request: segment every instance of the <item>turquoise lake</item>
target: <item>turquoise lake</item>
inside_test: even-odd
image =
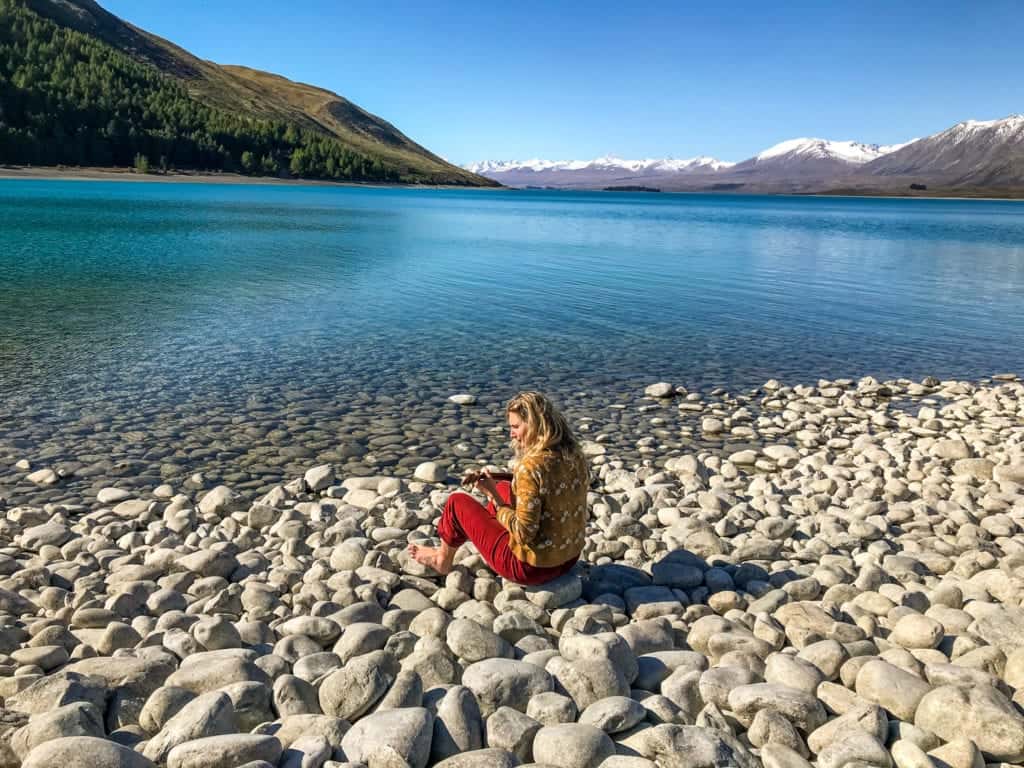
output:
[[[343,410],[383,398],[426,399],[464,391],[504,398],[521,388],[614,395],[663,379],[695,389],[754,387],[773,377],[791,384],[841,377],[976,378],[1024,368],[1024,204],[1015,202],[408,189],[12,180],[0,182],[0,433],[26,421],[49,425],[48,441],[85,414],[109,411],[134,416],[137,433],[160,414],[182,418],[256,402],[268,414],[300,395],[325,398]],[[19,446],[36,449],[36,437],[21,433]]]
[[[171,379],[201,370],[217,381],[241,364],[251,376],[289,362],[301,367],[339,366],[364,372],[367,386],[426,367],[449,370],[453,383],[543,386],[548,369],[583,385],[668,379],[734,386],[758,384],[769,376],[804,381],[836,376],[980,377],[1024,364],[1024,204],[1014,202],[850,199],[587,193],[458,191],[102,182],[0,181],[1,282],[0,374],[5,393],[61,391],[147,373]]]

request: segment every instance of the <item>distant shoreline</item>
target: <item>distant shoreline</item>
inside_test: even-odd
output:
[[[534,191],[538,188],[510,187],[476,187],[461,185],[415,184],[273,178],[220,172],[176,171],[157,173],[139,173],[130,168],[74,167],[33,167],[0,165],[0,180],[11,179],[51,180],[229,184],[240,185],[376,188],[387,189],[432,189]],[[990,192],[971,194],[956,194],[948,189],[937,188],[933,190],[922,190],[909,194],[902,191],[837,189],[814,192],[803,192],[720,190],[657,190],[667,194],[712,195],[732,196],[741,195],[792,197],[906,199],[1003,201],[1024,202],[1024,189],[1009,190],[1003,195],[994,195]],[[615,192],[641,191],[629,189],[571,189],[543,188],[551,191],[564,192]]]
[[[290,179],[242,175],[234,173],[191,171],[175,171],[155,173],[139,173],[130,168],[75,167],[51,167],[45,166],[33,167],[0,165],[0,179],[23,180],[102,181],[184,183],[290,186],[378,188],[437,189],[504,189],[504,187],[475,187],[463,185],[413,184],[346,181],[334,181],[311,179]]]
[[[947,200],[1011,201],[1016,202],[1024,201],[1024,189],[1018,190],[1009,190],[1005,195],[997,196],[988,191],[983,194],[954,194],[948,189],[937,188],[933,191],[928,190],[907,194],[901,191],[869,190],[862,192],[846,189],[807,193],[790,193],[794,196],[815,197],[824,197],[829,198],[838,197],[920,199]]]

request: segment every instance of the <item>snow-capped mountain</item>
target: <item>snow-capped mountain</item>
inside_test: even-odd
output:
[[[853,141],[832,141],[814,138],[800,138],[782,142],[766,149],[751,159],[755,162],[762,162],[786,157],[795,158],[833,159],[848,163],[861,164],[868,162],[905,146],[909,143],[890,145],[866,144]]]
[[[563,188],[600,188],[610,186],[650,184],[669,190],[718,183],[778,182],[791,179],[803,182],[840,175],[906,145],[888,145],[866,144],[853,141],[832,141],[814,138],[800,138],[779,143],[740,163],[725,162],[705,155],[681,160],[675,158],[628,160],[611,155],[585,161],[575,160],[553,161],[538,158],[524,161],[483,161],[463,166],[468,170],[498,181],[508,186],[547,186]]]
[[[665,158],[660,159],[627,160],[611,155],[587,161],[555,161],[536,159],[521,161],[484,161],[463,165],[465,169],[478,174],[495,174],[525,171],[529,172],[599,170],[624,171],[635,173],[643,171],[655,171],[678,172],[709,169],[714,170],[731,167],[734,163],[720,161],[714,158],[703,156],[686,159]]]
[[[798,180],[805,183],[811,180],[826,179],[842,175],[901,148],[907,144],[883,145],[869,144],[853,141],[836,141],[817,138],[799,138],[781,142],[734,166],[732,170],[737,177],[765,182],[769,181]]]
[[[569,189],[596,189],[637,184],[667,190],[720,190],[762,192],[808,192],[835,189],[905,189],[910,183],[941,187],[1024,188],[1024,115],[1013,115],[1004,119],[987,121],[967,120],[934,135],[902,143],[884,145],[803,137],[780,142],[737,164],[706,157],[629,160],[608,156],[586,161],[572,160],[483,161],[463,167],[512,187],[545,186]]]
[[[650,175],[703,173],[714,172],[730,167],[734,164],[705,156],[682,159],[671,158],[630,160],[609,155],[590,160],[575,160],[555,161],[540,159],[521,161],[483,161],[462,166],[467,170],[496,180],[509,186],[549,186],[587,188],[634,182]]]
[[[1024,186],[1024,114],[1017,114],[1002,119],[985,121],[969,120],[961,122],[944,131],[922,139],[865,165],[863,171],[875,177],[911,177],[932,183],[954,186],[1005,187]]]

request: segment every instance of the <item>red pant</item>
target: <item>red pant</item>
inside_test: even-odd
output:
[[[440,538],[455,549],[468,540],[472,541],[488,565],[502,578],[524,585],[540,585],[570,571],[577,561],[576,557],[560,565],[549,567],[538,567],[519,560],[509,547],[509,532],[496,519],[496,510],[492,502],[485,508],[470,494],[456,492],[450,495],[437,527]],[[511,483],[507,481],[498,481],[497,486],[498,493],[504,503],[514,506]]]

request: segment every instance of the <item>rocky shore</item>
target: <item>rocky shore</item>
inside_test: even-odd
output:
[[[840,380],[788,387],[772,380],[748,395],[698,394],[664,383],[614,405],[631,432],[602,430],[609,417],[574,418],[593,466],[591,531],[577,572],[536,589],[500,582],[468,546],[461,551],[452,574],[437,578],[405,554],[408,542],[427,541],[457,473],[487,457],[451,446],[454,457],[419,463],[402,476],[347,474],[343,465],[320,464],[257,495],[223,484],[208,488],[201,477],[147,487],[121,477],[80,487],[36,456],[17,459],[24,486],[40,490],[0,500],[0,766],[36,768],[269,768],[486,768],[525,765],[565,768],[977,768],[1024,764],[1024,383],[1004,374],[981,382]],[[483,406],[467,395],[447,403],[471,422]]]

